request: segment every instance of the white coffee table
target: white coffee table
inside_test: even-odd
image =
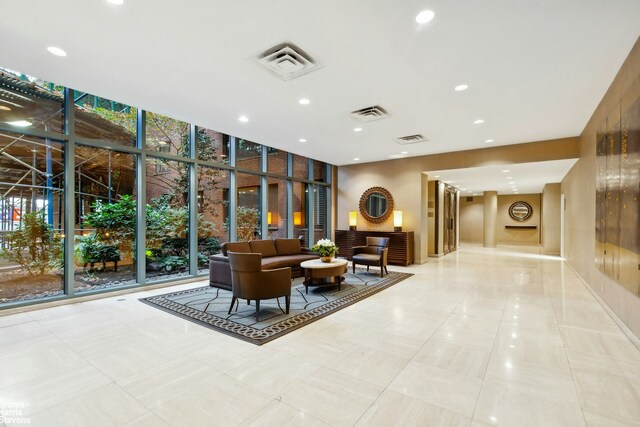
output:
[[[327,263],[321,261],[320,259],[305,261],[300,264],[300,267],[304,269],[304,273],[305,279],[303,283],[307,294],[308,294],[308,286],[338,286],[339,291],[344,278],[342,275],[347,272],[347,260],[334,258],[331,262]]]

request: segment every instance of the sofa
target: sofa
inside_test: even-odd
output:
[[[259,253],[262,255],[261,264],[263,270],[285,267],[291,267],[292,273],[292,277],[303,277],[303,272],[300,266],[301,262],[309,260],[318,259],[318,255],[308,249],[301,246],[300,240],[296,239],[269,239],[265,240],[255,240],[247,242],[229,242],[222,245],[222,253],[211,256],[209,260],[209,286],[224,289],[231,290],[231,271],[227,254],[230,250],[232,252],[249,253]]]

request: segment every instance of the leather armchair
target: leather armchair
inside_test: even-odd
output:
[[[291,268],[287,267],[261,271],[261,254],[257,253],[246,253],[228,252],[229,261],[231,272],[232,291],[233,295],[228,314],[230,314],[233,307],[238,299],[256,300],[256,321],[259,322],[260,300],[285,297],[286,314],[289,313],[291,290]]]
[[[388,274],[387,265],[387,259],[389,238],[383,237],[366,237],[367,246],[357,246],[353,248],[352,265],[353,273],[355,273],[356,264],[366,265],[369,272],[369,266],[376,266],[380,267],[380,277],[383,277],[384,273]]]

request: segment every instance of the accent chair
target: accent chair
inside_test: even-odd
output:
[[[356,264],[366,265],[369,272],[369,266],[376,266],[380,268],[380,277],[383,277],[384,273],[388,274],[387,265],[387,259],[389,238],[383,237],[366,237],[367,246],[357,246],[353,248],[352,265],[353,273],[355,273]]]
[[[255,300],[256,310],[256,321],[259,322],[260,300],[285,297],[285,301],[286,313],[289,313],[291,290],[291,267],[278,268],[269,270],[261,270],[261,259],[262,257],[260,253],[248,253],[228,252],[229,263],[231,271],[232,291],[233,295],[228,314],[231,314],[234,305],[238,299],[247,299],[249,304],[251,300]]]

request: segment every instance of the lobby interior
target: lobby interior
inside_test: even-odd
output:
[[[27,284],[8,294],[16,264],[0,256],[0,424],[0,426],[205,426],[342,425],[509,426],[640,426],[640,260],[637,253],[640,168],[640,2],[626,0],[613,5],[591,0],[529,4],[431,1],[316,3],[162,5],[146,0],[65,1],[3,4],[0,32],[0,76],[0,224],[7,223],[5,207],[42,212],[59,243],[59,271],[36,291]],[[405,280],[259,347],[147,305],[138,299],[208,286],[207,256],[220,250],[218,244],[254,238],[300,238],[304,246],[345,233],[390,233],[397,227],[413,236],[409,265],[389,264],[388,270],[413,274]],[[600,144],[616,133],[633,148],[615,180],[632,183],[630,211],[635,212],[635,254],[599,240]],[[96,200],[110,200],[129,200],[134,230],[114,266],[93,272],[78,248],[97,236]],[[403,220],[368,221],[362,210],[361,195],[378,186],[389,192]],[[37,105],[38,119],[18,117],[14,103],[19,95]],[[155,227],[149,212],[179,219],[179,230]],[[525,201],[533,211],[523,222],[509,215],[510,205]],[[240,217],[255,210],[257,223],[246,235]],[[162,232],[187,243],[169,253]],[[42,201],[23,196],[20,187],[42,189]],[[451,228],[443,205],[447,192],[453,194]],[[6,250],[9,230],[1,225],[0,242]],[[630,129],[624,124],[630,110],[636,115]],[[616,253],[612,270],[605,252]],[[7,221],[13,228],[21,214]],[[8,172],[17,166],[25,175]]]

